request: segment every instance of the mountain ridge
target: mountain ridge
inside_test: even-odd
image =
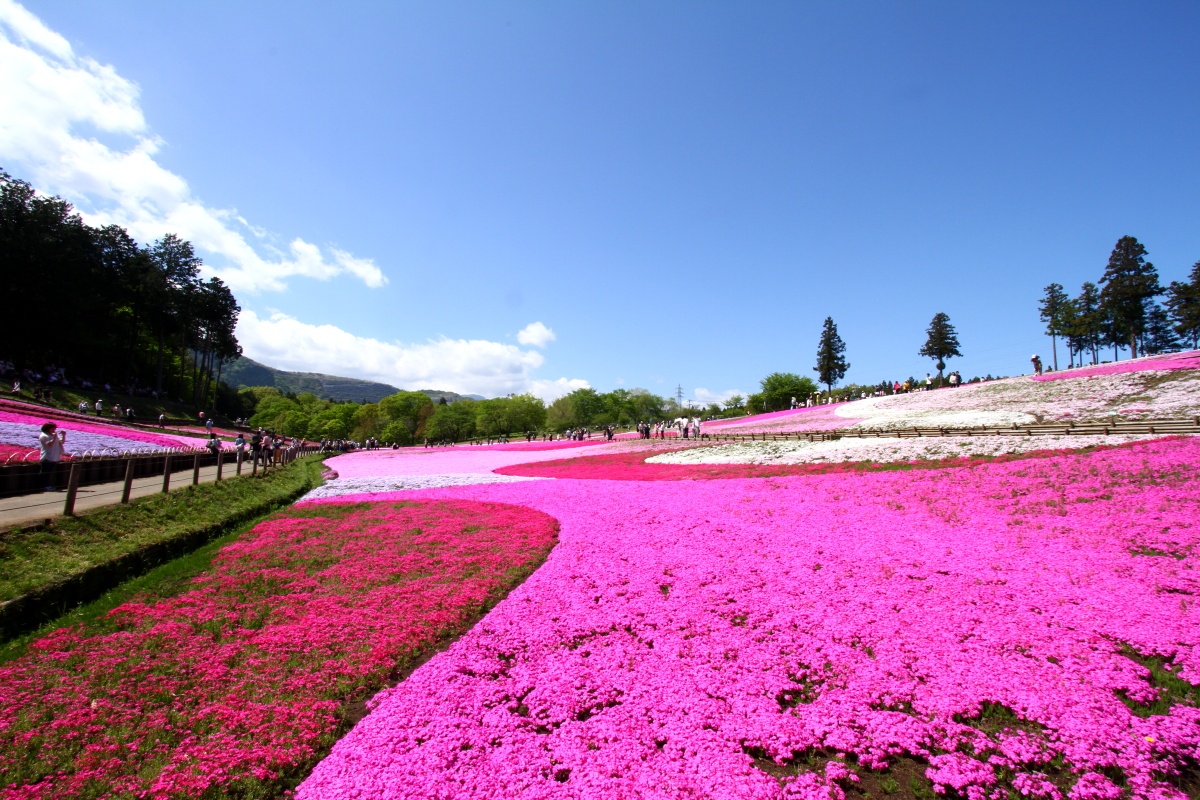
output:
[[[274,368],[243,356],[227,364],[221,377],[223,382],[237,389],[258,386],[272,386],[283,392],[299,394],[307,391],[323,399],[372,403],[403,390],[385,383],[318,373],[285,371]],[[448,403],[462,399],[482,400],[486,398],[478,395],[465,395],[443,390],[414,390],[425,394],[437,403],[444,397]]]

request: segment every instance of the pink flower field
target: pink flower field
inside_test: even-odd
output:
[[[356,499],[460,499],[528,506],[560,520],[560,543],[543,566],[454,646],[369,703],[373,711],[339,742],[298,791],[300,798],[638,797],[841,798],[863,788],[873,795],[1078,798],[1194,796],[1200,733],[1198,639],[1193,597],[1200,589],[1192,568],[1198,533],[1200,444],[1191,440],[1162,440],[1100,451],[921,471],[793,475],[773,478],[663,481],[559,479],[368,495]],[[331,462],[342,473],[361,459],[354,454]]]
[[[1107,364],[1070,369],[1047,373],[1040,376],[1031,376],[1034,381],[1048,381],[1151,371],[1166,371],[1186,369],[1200,369],[1200,351],[1188,351],[1180,353],[1172,353]]]
[[[89,420],[81,415],[52,413],[43,417],[24,412],[0,410],[0,444],[8,445],[7,454],[36,452],[42,424],[53,420],[61,429],[68,432],[66,450],[70,453],[110,450],[120,451],[166,449],[203,446],[204,440],[196,437],[155,433],[115,424],[107,424],[99,420]]]
[[[225,549],[185,592],[127,603],[95,624],[52,633],[0,670],[0,797],[239,797],[354,798],[727,798],[1049,800],[1200,797],[1200,631],[1195,608],[1200,530],[1200,440],[1181,437],[1007,455],[896,463],[656,463],[668,451],[701,459],[707,444],[645,440],[361,451],[328,459],[331,482]]]
[[[454,634],[531,570],[554,543],[555,521],[527,508],[454,502],[309,505],[275,516],[220,552],[212,566],[179,595],[126,602],[92,625],[63,629],[33,643],[24,655],[0,667],[0,796],[7,798],[170,798],[275,796],[298,781],[352,719],[359,701],[398,677],[446,636]]]

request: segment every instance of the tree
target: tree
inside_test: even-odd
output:
[[[1144,353],[1152,355],[1180,350],[1180,342],[1176,332],[1172,327],[1170,317],[1166,309],[1154,301],[1147,301],[1146,323],[1142,341]]]
[[[933,318],[927,330],[927,341],[919,351],[920,356],[934,358],[936,362],[939,384],[941,384],[943,371],[945,367],[945,359],[952,357],[961,357],[956,331],[947,314],[939,312]]]
[[[1046,333],[1052,337],[1052,346],[1053,368],[1058,370],[1056,343],[1057,337],[1064,334],[1063,325],[1063,315],[1068,303],[1068,298],[1060,284],[1052,283],[1044,289],[1045,294],[1039,306],[1040,318],[1046,325]]]
[[[427,419],[425,432],[428,438],[437,441],[460,441],[475,435],[475,401],[464,399],[451,403],[437,406],[433,414]]]
[[[774,411],[788,408],[792,397],[802,399],[818,391],[818,386],[809,378],[792,373],[774,372],[762,379],[760,383],[761,392],[750,397],[756,408],[761,404],[762,411]]]
[[[745,404],[745,398],[739,394],[734,394],[725,400],[724,407],[726,411],[734,411],[742,409]]]
[[[1090,282],[1085,282],[1078,297],[1067,302],[1061,310],[1061,334],[1067,338],[1071,359],[1071,365],[1074,366],[1074,354],[1080,354],[1080,365],[1084,364],[1082,353],[1091,352],[1093,365],[1098,361],[1098,348],[1105,340],[1103,335],[1105,323],[1104,316],[1100,306],[1099,291],[1096,285]]]
[[[818,374],[819,382],[825,384],[830,392],[835,384],[843,378],[850,365],[845,358],[845,344],[837,332],[837,328],[831,317],[827,317],[824,322],[817,353],[817,363],[814,369]]]
[[[1132,358],[1138,357],[1138,341],[1144,331],[1146,320],[1146,301],[1163,293],[1154,264],[1145,261],[1147,251],[1134,237],[1125,236],[1118,241],[1112,252],[1105,272],[1101,280],[1101,301],[1117,325],[1127,336]]]
[[[1187,283],[1172,281],[1167,291],[1167,299],[1165,303],[1177,334],[1190,342],[1193,349],[1200,347],[1200,260],[1193,265]]]

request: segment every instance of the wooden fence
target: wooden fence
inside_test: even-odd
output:
[[[175,450],[137,454],[131,453],[76,457],[60,463],[51,477],[56,487],[65,487],[63,514],[73,515],[77,491],[83,486],[122,482],[121,503],[129,502],[133,481],[142,478],[162,476],[162,492],[168,492],[174,475],[191,472],[192,484],[199,483],[201,469],[216,466],[216,480],[222,480],[229,471],[233,476],[250,475],[292,462],[298,457],[319,450],[316,446],[274,449],[269,460],[264,457],[252,458],[253,454],[222,450],[214,454],[206,450]],[[23,496],[42,492],[48,479],[40,473],[40,465],[35,463],[0,466],[0,497]]]

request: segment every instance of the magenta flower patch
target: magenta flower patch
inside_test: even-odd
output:
[[[541,512],[510,506],[452,501],[434,503],[309,505],[275,516],[220,552],[211,568],[175,598],[127,602],[90,627],[62,629],[34,643],[25,655],[0,667],[0,795],[13,798],[90,797],[178,798],[275,795],[297,781],[345,728],[356,702],[370,696],[498,598],[543,557],[555,541],[556,523]]]
[[[1194,567],[1200,542],[1200,442],[1168,440],[1092,452],[951,469],[680,481],[545,480],[374,495],[385,498],[454,498],[518,504],[545,512],[561,522],[560,544],[537,572],[454,646],[372,701],[373,711],[341,741],[299,789],[298,798],[784,798],[841,798],[902,768],[946,797],[1182,798],[1200,749],[1200,713],[1189,685],[1200,684],[1200,633],[1194,601],[1200,590]]]

